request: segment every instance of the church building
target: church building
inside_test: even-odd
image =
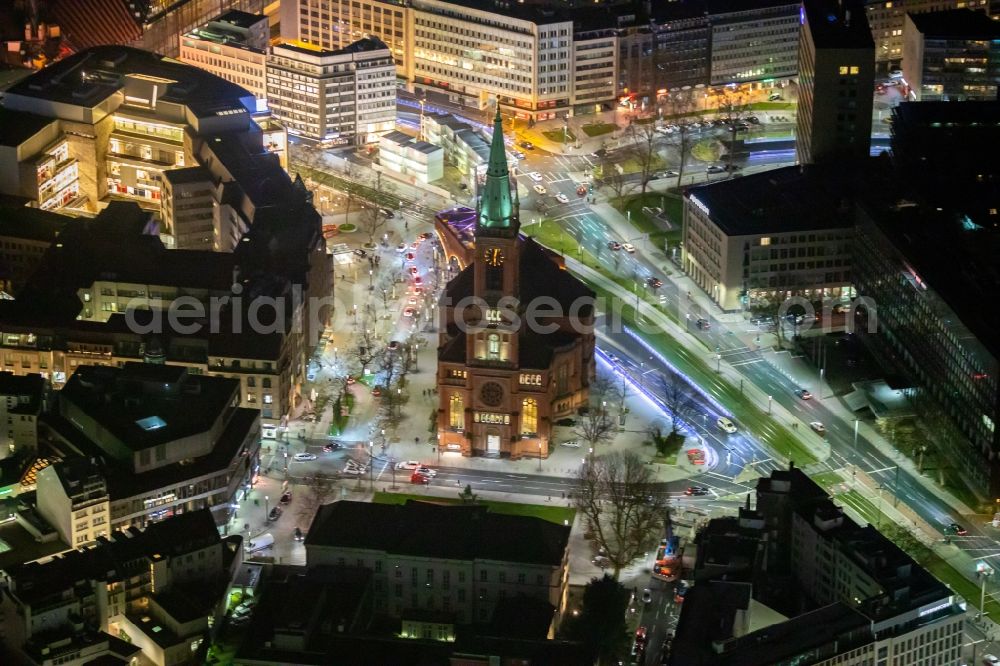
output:
[[[577,408],[588,404],[588,389],[595,372],[594,349],[594,292],[564,269],[560,257],[519,233],[519,207],[515,183],[512,190],[499,112],[495,120],[485,185],[481,188],[476,220],[474,259],[446,287],[441,299],[438,353],[438,446],[445,450],[460,450],[464,456],[547,457],[551,446],[553,421],[576,413]]]

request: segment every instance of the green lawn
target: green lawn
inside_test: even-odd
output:
[[[359,198],[392,209],[398,208],[399,197],[367,185],[356,183],[326,172],[320,171],[296,162],[290,162],[289,167],[290,174],[299,173],[303,179],[307,179],[341,192],[352,193]]]
[[[549,220],[543,220],[542,224],[528,224],[521,227],[523,233],[534,238],[544,246],[561,253],[575,253],[578,247],[577,241],[572,235],[556,222]]]
[[[840,483],[843,482],[843,477],[837,472],[830,471],[817,474],[811,476],[812,480],[814,481],[825,489],[828,490]]]
[[[634,120],[635,124],[643,125],[648,124],[654,123],[657,117],[651,116],[646,117],[638,118]]]
[[[477,504],[487,506],[491,512],[500,514],[536,517],[561,525],[565,522],[572,524],[575,514],[575,509],[551,504],[528,504],[492,501],[488,500],[478,500]],[[449,504],[461,504],[457,490],[454,498],[428,496],[415,494],[375,492],[373,502],[383,504],[402,504],[409,500],[413,500]]]
[[[797,107],[795,103],[784,101],[777,101],[775,102],[762,102],[752,103],[750,106],[752,110],[759,111],[770,111],[793,110]]]
[[[589,137],[593,137],[611,133],[617,130],[618,126],[612,123],[597,122],[599,123],[586,124],[581,127],[582,131]]]
[[[695,159],[708,162],[712,162],[716,161],[720,158],[722,150],[722,145],[717,139],[705,139],[694,144],[691,149],[691,156]]]
[[[549,140],[558,143],[563,143],[564,141],[573,142],[577,139],[576,138],[572,131],[567,131],[564,137],[564,129],[557,129],[547,130],[541,133]]]

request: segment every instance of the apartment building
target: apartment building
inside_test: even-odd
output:
[[[347,145],[361,145],[375,142],[395,125],[396,83],[395,69],[388,48],[377,38],[363,38],[335,51],[329,51],[304,43],[275,45],[267,55],[267,85],[269,104],[275,117],[287,127],[290,133],[330,146]]]
[[[9,371],[1,371],[0,376],[0,458],[4,458],[20,450],[37,450],[37,440],[38,421],[44,409],[46,394],[45,380],[38,374],[16,375]]]
[[[996,101],[1000,79],[1000,24],[985,13],[968,9],[947,10],[906,16],[904,38],[903,78],[909,87],[910,98],[919,101]]]
[[[48,494],[39,504],[39,513],[76,547],[100,535],[95,529],[120,529],[130,526],[140,526],[206,507],[218,525],[227,523],[238,494],[248,488],[259,466],[260,418],[258,410],[240,408],[239,382],[228,378],[194,375],[182,367],[132,362],[121,367],[79,366],[59,395],[59,415],[46,422],[65,463],[52,466],[51,471],[39,475],[39,492]],[[99,501],[106,509],[107,523],[87,524],[90,515],[98,512],[82,505]]]
[[[76,456],[57,461],[37,471],[37,511],[58,533],[60,540],[74,548],[78,548],[94,542],[112,529],[108,480],[93,460],[82,456]]]
[[[696,285],[724,310],[730,311],[778,303],[794,295],[814,300],[850,297],[854,226],[853,208],[844,204],[843,194],[848,187],[838,166],[829,169],[788,167],[693,188],[685,196],[683,223],[683,268]]]
[[[535,518],[495,514],[482,506],[448,506],[411,501],[403,505],[386,505],[340,500],[322,507],[313,521],[305,541],[308,566],[337,565],[364,568],[374,572],[375,612],[402,619],[430,612],[443,613],[448,624],[472,624],[490,619],[498,602],[521,595],[550,603],[553,621],[556,625],[565,607],[568,582],[567,547],[570,528]],[[381,525],[380,530],[370,530],[372,524]]]
[[[711,31],[711,63],[709,83],[713,86],[750,83],[764,85],[773,80],[794,77],[798,71],[798,54],[800,19],[800,3],[793,3],[786,0],[725,0],[709,3]]]
[[[178,249],[201,250],[212,251],[215,247],[215,230],[217,226],[216,217],[215,186],[210,172],[200,166],[169,170],[164,173],[161,206],[164,237],[172,242],[170,247]]]
[[[484,178],[489,158],[489,143],[479,132],[466,122],[460,121],[450,114],[436,113],[428,113],[423,116],[424,135],[428,143],[442,148],[445,162],[456,167],[470,191],[475,191],[480,177]]]
[[[910,398],[921,411],[941,417],[933,432],[940,456],[973,492],[991,506],[1000,493],[1000,433],[996,424],[1000,422],[1000,351],[995,343],[998,320],[995,308],[987,307],[1000,283],[996,267],[998,204],[995,184],[1000,176],[993,156],[980,148],[1000,141],[996,119],[1000,113],[998,102],[918,102],[901,104],[893,111],[892,179],[881,179],[860,208],[853,274],[859,296],[871,299],[878,330],[861,336],[879,358],[911,383]]]
[[[712,520],[698,535],[698,555],[694,570],[695,583],[686,596],[670,652],[670,663],[679,666],[691,664],[761,666],[778,663],[808,663],[823,666],[864,666],[872,664],[903,664],[915,666],[957,666],[961,661],[964,601],[870,525],[859,527],[803,472],[793,466],[758,481],[755,508],[742,507],[738,516]],[[763,628],[753,630],[756,615],[767,608]],[[774,613],[785,617],[775,623]]]
[[[799,164],[808,164],[831,159],[862,158],[869,156],[874,82],[874,44],[860,4],[833,0],[807,0],[803,5],[803,18],[799,46],[799,73],[796,148]]]
[[[598,113],[604,110],[609,101],[614,99],[617,91],[618,56],[617,52],[619,39],[616,31],[605,27],[587,29],[577,28],[573,36],[572,85],[572,104],[575,113],[586,112]]]
[[[379,162],[381,166],[407,177],[411,183],[428,183],[439,179],[443,176],[444,152],[442,147],[416,139],[398,130],[394,130],[382,136],[379,142]]]
[[[903,58],[903,38],[906,15],[962,8],[988,13],[990,8],[989,0],[866,0],[865,7],[867,17],[875,44],[875,54],[877,66],[883,71],[890,68],[899,66]]]
[[[5,620],[4,644],[26,664],[64,664],[79,665],[124,654],[126,659],[113,663],[128,663],[138,660],[158,666],[193,664],[212,621],[220,619],[224,610],[228,583],[242,559],[238,541],[221,540],[208,511],[197,511],[148,526],[145,530],[130,528],[100,537],[95,544],[46,559],[17,565],[3,572],[5,587],[2,604]]]
[[[179,60],[202,69],[244,88],[250,92],[261,102],[266,101],[266,54],[270,39],[269,17],[231,10],[216,17],[204,25],[179,36]],[[263,104],[258,104],[258,109],[262,109]]]
[[[34,208],[19,206],[5,206],[0,209],[0,290],[11,296],[16,296],[40,265],[45,253],[70,220],[65,216]]]

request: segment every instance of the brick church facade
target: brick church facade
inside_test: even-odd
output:
[[[594,350],[594,292],[562,268],[558,257],[529,238],[520,235],[516,186],[512,193],[500,118],[497,114],[487,172],[477,211],[474,259],[447,285],[441,298],[438,352],[438,445],[444,450],[460,450],[464,456],[547,457],[552,446],[552,428],[555,420],[575,413],[578,407],[588,404],[588,390],[595,373]],[[528,325],[533,308],[547,314],[536,319],[538,326]]]

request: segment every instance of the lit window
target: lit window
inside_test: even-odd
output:
[[[488,342],[487,358],[491,360],[498,360],[500,356],[500,336],[495,333],[489,335],[487,340]]]
[[[853,75],[857,75],[859,72],[859,67],[857,66],[851,66],[850,69],[850,74]]]
[[[464,429],[464,403],[462,395],[458,393],[454,393],[450,398],[449,403],[449,425],[453,428],[461,430]]]
[[[532,398],[525,398],[522,402],[521,430],[522,434],[534,434],[537,432],[538,412],[537,402]]]
[[[849,67],[845,66],[840,66],[839,69],[839,74],[842,75],[847,75],[849,71]]]
[[[771,243],[771,239],[768,237],[762,237],[760,240],[760,245],[763,246],[769,246]]]

